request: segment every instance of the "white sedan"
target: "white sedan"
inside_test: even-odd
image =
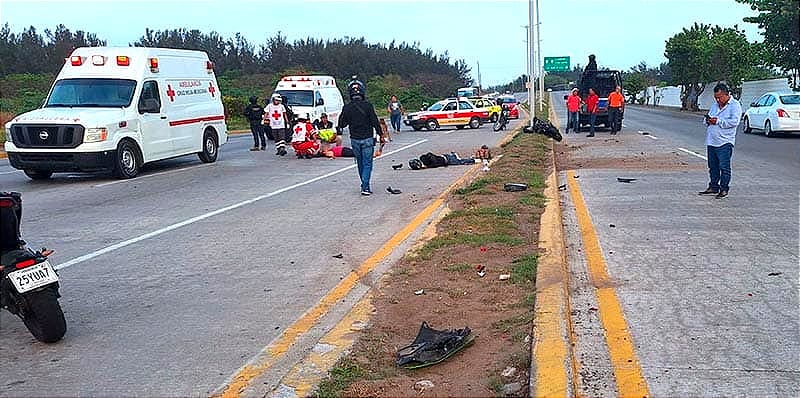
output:
[[[772,136],[778,133],[800,133],[800,93],[785,93],[769,92],[764,94],[751,104],[745,113],[743,119],[744,133],[751,133],[755,130],[759,130],[764,132],[765,136]]]

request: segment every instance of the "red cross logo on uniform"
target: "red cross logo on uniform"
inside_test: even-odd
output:
[[[169,97],[171,102],[174,102],[174,98],[176,94],[174,90],[171,87],[171,85],[168,85],[168,89],[166,92]]]
[[[279,120],[282,115],[276,110],[272,115],[272,116],[276,121]]]
[[[303,127],[302,126],[298,124],[296,128],[293,130],[297,133],[300,133],[303,129]]]
[[[216,90],[212,83],[210,81],[208,91],[211,93],[212,97],[215,97],[215,92]]]

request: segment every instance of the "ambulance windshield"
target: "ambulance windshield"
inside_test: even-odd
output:
[[[314,106],[313,99],[313,91],[309,90],[279,90],[276,92],[285,97],[287,102],[289,106],[307,106],[309,107]]]
[[[75,79],[64,79],[56,82],[44,107],[125,107],[130,106],[137,81],[132,80],[97,78],[77,78]]]

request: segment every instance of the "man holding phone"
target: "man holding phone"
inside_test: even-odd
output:
[[[730,88],[725,84],[719,83],[714,88],[715,103],[711,106],[708,113],[704,118],[704,123],[707,127],[706,145],[710,180],[708,187],[705,191],[698,192],[702,195],[716,194],[715,198],[720,199],[728,196],[729,185],[731,178],[731,168],[730,163],[735,142],[736,131],[742,116],[742,109],[740,103],[730,95]]]

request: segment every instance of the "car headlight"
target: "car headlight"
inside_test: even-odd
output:
[[[84,143],[99,142],[107,140],[107,128],[90,128],[86,130],[84,136]]]

